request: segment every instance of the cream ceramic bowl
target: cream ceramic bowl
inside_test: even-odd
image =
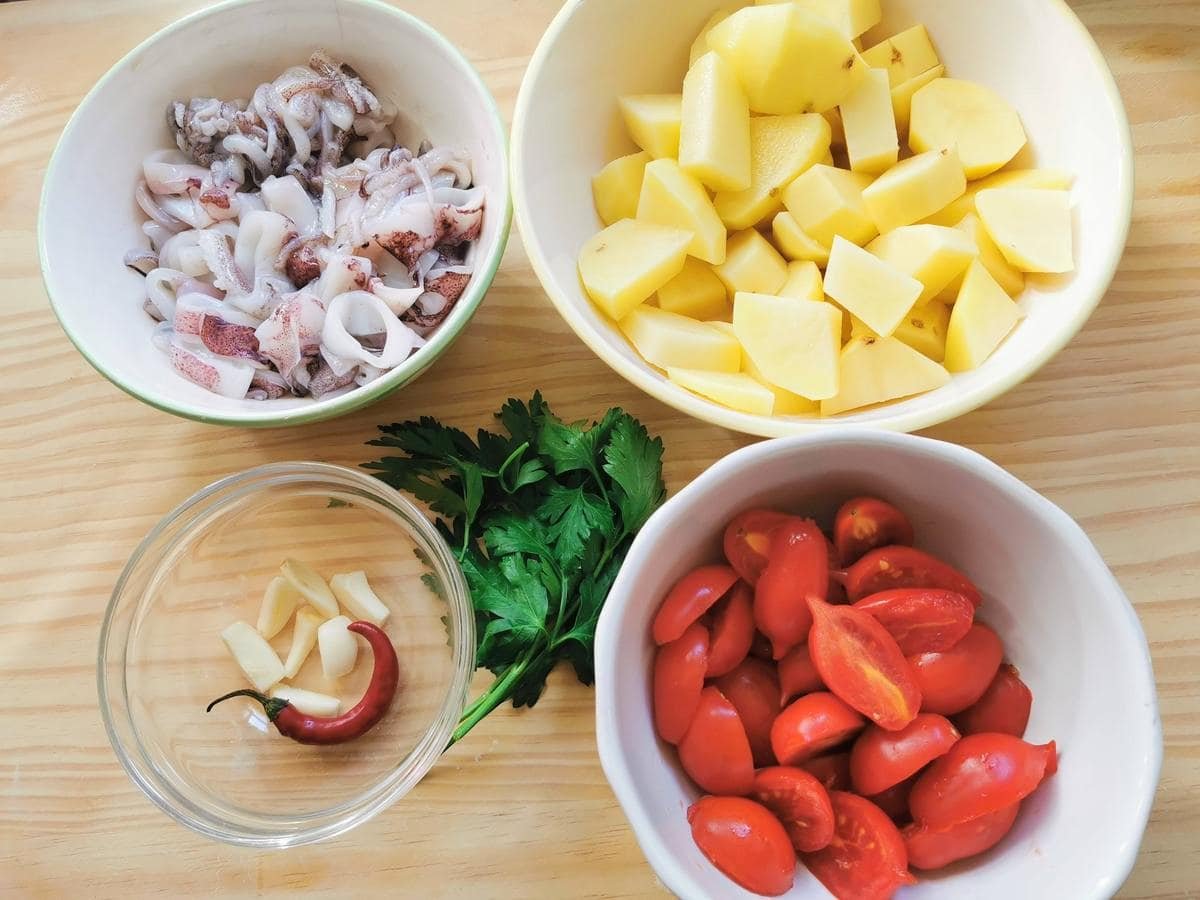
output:
[[[987,900],[1099,900],[1113,896],[1131,870],[1151,807],[1161,763],[1162,737],[1148,647],[1136,614],[1085,533],[1062,510],[977,453],[947,443],[866,429],[839,430],[760,443],[726,456],[668,501],[651,519],[634,542],[599,620],[596,645],[597,736],[601,763],[651,865],[668,888],[682,898],[753,898],[711,867],[693,843],[684,813],[699,793],[678,767],[673,749],[657,740],[652,719],[650,681],[653,652],[649,624],[666,589],[692,567],[721,558],[721,534],[728,519],[744,509],[764,505],[812,515],[827,523],[840,501],[859,493],[879,494],[911,515],[919,545],[966,571],[986,595],[979,617],[994,628],[1035,696],[1027,736],[1034,743],[1057,740],[1061,767],[1024,805],[1012,832],[987,854],[923,879],[900,897]],[[801,868],[790,899],[827,897],[817,881]]]
[[[505,130],[493,98],[472,66],[446,38],[413,16],[376,0],[235,0],[191,14],[150,37],[118,62],[83,99],[61,137],[46,174],[39,219],[39,247],[43,276],[54,310],[72,342],[97,370],[123,390],[159,409],[196,420],[251,427],[287,426],[325,419],[365,406],[416,378],[444,352],[468,323],[492,281],[506,245],[511,217]],[[143,278],[123,265],[125,251],[147,244],[139,228],[145,217],[132,199],[143,157],[152,150],[171,148],[163,114],[170,100],[198,96],[243,97],[290,66],[304,63],[318,46],[352,65],[380,96],[394,103],[400,113],[400,139],[414,146],[422,139],[464,148],[471,154],[475,183],[486,191],[483,231],[472,252],[475,274],[450,316],[420,351],[373,383],[330,399],[290,398],[268,401],[233,400],[208,392],[179,376],[149,340],[154,324],[142,310]]]
[[[590,179],[608,160],[636,149],[626,135],[617,110],[617,97],[626,93],[679,92],[692,38],[723,0],[568,0],[537,47],[520,91],[513,122],[513,185],[517,223],[536,274],[558,310],[585,343],[617,372],[654,397],[696,417],[745,433],[778,436],[849,423],[903,431],[920,429],[953,418],[992,400],[1036,371],[1071,339],[1091,314],[1112,279],[1125,242],[1132,205],[1132,150],[1128,124],[1114,81],[1090,35],[1062,0],[997,0],[978,4],[947,0],[883,0],[884,22],[866,35],[867,45],[914,23],[926,23],[949,74],[990,85],[1018,108],[1030,140],[1016,163],[1061,168],[1074,173],[1076,273],[1070,277],[1032,283],[1020,300],[1025,319],[985,365],[928,394],[832,418],[768,417],[734,411],[679,388],[640,358],[612,323],[590,303],[579,282],[575,263],[583,242],[602,227],[593,207]]]

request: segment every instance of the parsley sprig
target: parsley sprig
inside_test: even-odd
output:
[[[614,407],[598,422],[562,422],[538,392],[526,403],[510,398],[496,415],[501,431],[479,430],[475,439],[430,417],[380,427],[383,436],[368,443],[404,452],[404,456],[385,456],[364,466],[389,485],[413,494],[438,514],[437,527],[457,553],[475,606],[477,634],[476,666],[488,668],[496,677],[492,685],[466,708],[450,742],[459,741],[486,715],[510,698],[516,707],[535,705],[550,671],[561,660],[570,661],[581,683],[592,684],[594,632],[597,620],[632,538],[665,497],[661,466],[663,447],[635,418]]]

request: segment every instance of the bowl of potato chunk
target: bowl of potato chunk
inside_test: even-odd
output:
[[[512,126],[515,216],[532,264],[549,297],[572,328],[612,368],[651,395],[697,417],[741,432],[775,436],[846,423],[907,431],[928,427],[976,408],[1026,379],[1070,341],[1106,292],[1124,248],[1132,205],[1132,151],[1128,122],[1110,72],[1087,31],[1064,2],[1044,0],[962,4],[923,0],[800,0],[727,6],[716,0],[568,0],[537,47],[520,91]]]

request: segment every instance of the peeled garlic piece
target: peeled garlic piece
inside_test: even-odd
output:
[[[324,717],[337,716],[340,712],[340,700],[335,697],[287,685],[278,685],[269,691],[269,697],[285,700],[302,713],[307,715]]]
[[[347,630],[352,621],[344,616],[338,616],[325,622],[318,627],[317,638],[325,678],[337,678],[349,673],[354,667],[358,651],[358,647],[355,635]]]
[[[233,657],[246,676],[257,690],[265,691],[281,679],[285,668],[274,651],[263,636],[246,622],[238,621],[229,626],[221,632],[221,637]]]
[[[276,576],[269,583],[264,595],[256,628],[265,639],[271,639],[281,631],[291,617],[302,598],[288,580],[282,576]]]
[[[337,602],[325,581],[307,565],[297,560],[289,558],[285,560],[281,566],[281,573],[310,604],[327,619],[337,616],[339,611]]]
[[[368,621],[378,626],[383,626],[391,612],[371,588],[363,571],[337,574],[331,578],[329,584],[338,601],[346,609],[357,619]]]
[[[318,628],[326,619],[306,605],[296,613],[292,642],[284,667],[284,677],[293,678],[300,670],[317,641]]]

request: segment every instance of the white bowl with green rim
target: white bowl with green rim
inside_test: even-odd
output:
[[[121,389],[156,408],[193,420],[245,427],[281,427],[324,420],[366,406],[415,379],[445,351],[469,322],[496,274],[507,242],[511,217],[506,132],[495,101],[472,65],[444,36],[414,16],[375,0],[232,0],[184,17],[145,40],[117,63],[84,98],[66,126],[48,166],[41,200],[38,241],[43,279],[54,310],[67,335],[93,367]],[[351,64],[377,93],[399,109],[401,139],[464,147],[471,155],[475,183],[486,191],[483,231],[471,254],[474,274],[452,313],[421,349],[373,383],[322,401],[300,397],[265,401],[224,398],[180,377],[150,339],[155,324],[143,310],[143,278],[123,264],[124,252],[147,243],[140,229],[144,216],[133,199],[143,157],[152,151],[173,146],[163,118],[169,101],[196,96],[248,97],[255,86],[306,60],[317,47]]]

